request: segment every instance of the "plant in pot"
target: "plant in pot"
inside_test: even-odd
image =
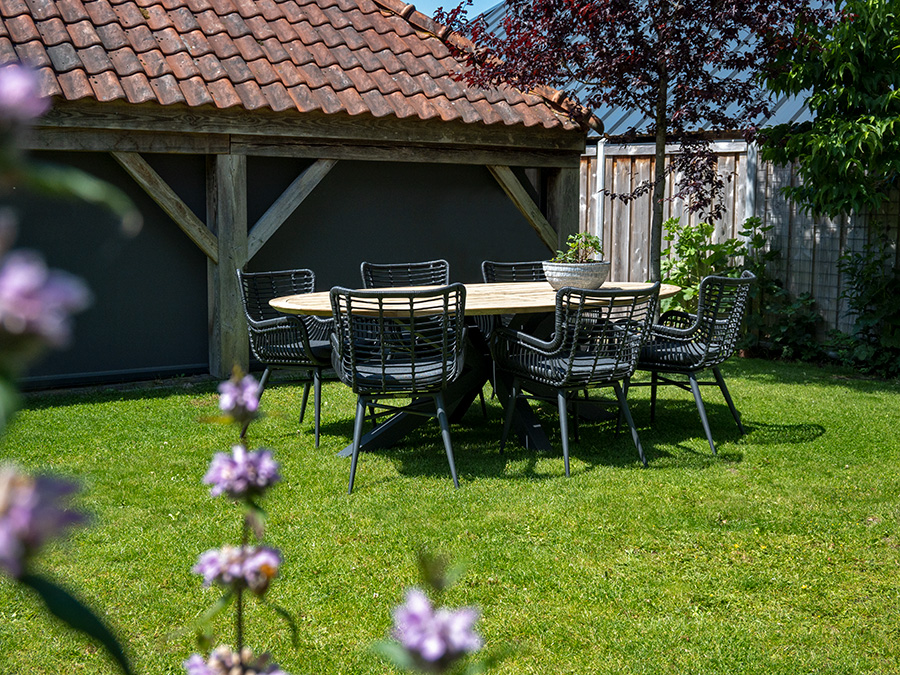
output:
[[[564,251],[557,251],[556,257],[542,263],[546,279],[554,289],[569,287],[588,289],[597,289],[605,282],[609,274],[610,263],[594,258],[602,255],[602,247],[598,236],[585,232],[569,235],[567,242],[568,248]]]

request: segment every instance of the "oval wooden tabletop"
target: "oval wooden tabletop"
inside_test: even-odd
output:
[[[466,302],[465,313],[469,315],[483,315],[551,312],[555,310],[556,292],[547,282],[519,282],[515,283],[485,283],[465,284],[466,292]],[[279,297],[271,300],[269,304],[274,308],[284,313],[320,316],[332,316],[330,292],[319,292]],[[643,282],[605,282],[600,290],[614,290],[637,291],[647,289],[651,284]],[[671,297],[679,291],[680,287],[669,284],[662,284],[660,290],[660,298]],[[426,287],[405,288],[379,289],[381,290],[422,290]]]

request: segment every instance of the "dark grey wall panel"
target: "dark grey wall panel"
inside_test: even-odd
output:
[[[451,264],[451,280],[466,282],[481,281],[480,265],[483,259],[510,260],[547,259],[551,254],[486,169],[478,166],[363,162],[339,162],[314,191],[248,265],[253,271],[304,266],[316,271],[318,289],[325,290],[334,285],[358,286],[360,261],[389,262],[446,258]],[[260,168],[251,172],[255,163],[248,165],[251,201],[255,192],[252,183],[268,173]],[[278,175],[286,186],[300,170],[290,176]],[[256,160],[260,165],[272,160]]]
[[[68,200],[18,194],[13,201],[21,222],[17,246],[40,250],[51,265],[84,278],[94,295],[94,305],[76,318],[74,341],[68,350],[51,353],[27,373],[32,381],[56,383],[125,379],[165,373],[194,372],[208,363],[206,258],[107,153],[35,153],[35,159],[68,163],[121,187],[134,201],[145,218],[142,230],[134,237],[125,236],[113,218],[105,209]],[[151,157],[153,164],[192,206],[205,204],[203,193],[196,194],[203,181],[205,161],[202,157]]]
[[[134,201],[145,218],[140,234],[128,238],[118,228],[113,217],[101,208],[64,200],[18,194],[12,198],[22,224],[17,246],[39,249],[51,265],[85,278],[96,298],[91,309],[77,317],[75,338],[69,350],[51,354],[29,372],[29,386],[139,379],[166,374],[205,372],[208,359],[207,259],[109,155],[100,153],[35,153],[35,159],[68,163],[121,187]],[[549,257],[547,249],[484,167],[338,161],[337,165],[248,265],[249,270],[309,267],[316,271],[318,289],[325,290],[336,284],[358,287],[360,261],[389,262],[447,258],[453,281],[479,282],[481,260],[529,260]],[[254,223],[311,162],[286,158],[248,158],[248,219]],[[206,219],[205,156],[143,155],[148,162],[202,221]]]

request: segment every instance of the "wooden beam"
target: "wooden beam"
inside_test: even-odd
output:
[[[169,133],[232,134],[354,145],[370,143],[421,144],[433,147],[456,147],[558,151],[580,155],[584,151],[586,132],[581,130],[547,129],[541,126],[468,124],[461,121],[401,119],[390,116],[379,118],[367,115],[280,112],[258,110],[249,116],[246,110],[220,110],[212,107],[196,108],[178,104],[166,106],[150,103],[143,104],[80,101],[59,103],[38,121],[39,128],[83,128],[152,131]]]
[[[217,262],[219,258],[218,243],[215,236],[170,187],[138,153],[112,152],[112,156],[142,188],[206,255],[212,262]]]
[[[230,140],[227,134],[170,133],[147,131],[133,131],[69,128],[61,129],[43,128],[38,130],[31,129],[22,135],[20,146],[28,150],[94,151],[105,152],[138,152],[180,154],[227,154],[230,150]]]
[[[325,158],[341,160],[411,162],[449,164],[496,165],[531,167],[574,167],[578,165],[580,156],[577,152],[535,149],[495,148],[464,146],[446,146],[438,147],[409,143],[388,143],[358,142],[332,143],[243,135],[233,135],[231,142],[231,153],[258,156],[282,156],[296,158]]]
[[[247,163],[245,155],[213,155],[208,159],[207,176],[207,216],[218,242],[218,265],[210,259],[207,264],[209,301],[209,362],[211,374],[222,379],[229,377],[233,367],[237,366],[246,372],[249,367],[249,340],[236,271],[247,263]]]
[[[539,235],[544,244],[552,251],[556,251],[557,243],[557,234],[544,215],[532,199],[530,195],[508,166],[500,166],[488,165],[487,167],[504,191]]]
[[[566,250],[568,236],[579,232],[579,223],[580,177],[577,169],[560,168],[548,170],[547,198],[547,217],[551,227],[555,230],[557,250]]]
[[[324,160],[320,159],[298,176],[264,214],[251,229],[248,241],[248,259],[253,257],[315,188],[336,164],[337,160]]]

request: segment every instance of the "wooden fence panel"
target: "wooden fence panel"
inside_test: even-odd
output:
[[[861,252],[876,233],[885,233],[894,247],[894,266],[900,265],[900,191],[875,218],[861,214],[833,219],[812,216],[799,210],[782,195],[781,188],[797,181],[793,166],[777,167],[750,158],[743,143],[724,143],[717,146],[720,174],[726,182],[726,214],[715,225],[715,241],[739,236],[748,213],[759,217],[764,225],[772,225],[767,245],[778,250],[781,256],[770,264],[770,274],[783,281],[793,295],[808,292],[813,295],[826,327],[849,331],[854,320],[841,296],[845,281],[838,272],[838,259],[849,252]],[[586,155],[582,162],[582,185],[588,196],[582,198],[581,230],[595,232],[602,238],[606,257],[611,263],[611,279],[643,282],[648,276],[649,236],[652,209],[648,197],[626,202],[603,195],[601,191],[627,192],[653,175],[653,151],[651,146],[606,146],[597,155]],[[666,180],[664,218],[687,218],[695,224],[699,216],[688,213],[682,201],[671,199],[678,176],[670,174]]]

